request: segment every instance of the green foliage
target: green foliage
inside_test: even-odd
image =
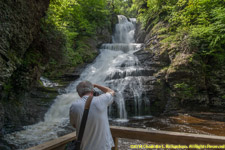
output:
[[[6,93],[10,92],[11,91],[13,87],[11,83],[10,82],[8,83],[3,85],[3,88]]]
[[[217,8],[212,8],[211,13],[211,24],[207,25],[206,24],[193,26],[191,29],[191,34],[193,41],[192,39],[192,44],[200,48],[202,55],[208,55],[213,56],[217,59],[220,64],[225,62],[225,52],[224,48],[225,42],[225,8],[219,7],[215,7]],[[199,42],[195,43],[197,42],[194,43],[194,40]]]
[[[65,69],[70,67],[74,67],[85,62],[89,61],[94,58],[95,52],[87,45],[90,43],[85,43],[85,37],[92,37],[96,36],[97,29],[110,26],[110,18],[111,20],[110,11],[108,8],[108,1],[104,0],[51,0],[47,15],[43,18],[42,23],[42,28],[41,41],[45,48],[44,48],[48,56],[47,66],[48,74],[52,74],[52,72],[58,74],[62,74],[58,72],[54,72],[54,70],[62,70],[61,68]]]
[[[134,0],[107,0],[108,2],[108,4],[112,14],[123,15],[124,15],[131,18],[132,17],[136,17],[137,11],[137,10],[133,4],[136,1]]]
[[[36,65],[41,66],[40,61],[39,62],[41,55],[39,52],[29,51],[25,53],[25,56],[22,62],[22,63],[25,67],[30,66],[35,64]]]
[[[11,61],[16,63],[17,64],[21,64],[21,60],[22,62],[21,58],[16,57],[15,53],[11,51],[7,51],[7,55]]]
[[[225,95],[224,96],[223,94],[222,99],[225,99]]]
[[[135,0],[132,7],[138,9],[138,20],[142,22],[143,26],[149,31],[148,27],[153,28],[158,22],[162,21],[169,24],[169,27],[165,34],[167,34],[166,39],[164,39],[163,43],[178,43],[181,47],[186,43],[188,48],[189,48],[188,52],[195,51],[204,58],[214,58],[218,64],[225,64],[225,52],[224,48],[225,42],[225,0],[161,0]]]
[[[105,0],[69,0],[71,1],[63,0],[52,0],[50,4],[49,9],[47,13],[46,22],[49,24],[51,24],[61,31],[66,35],[69,42],[79,36],[85,35],[91,35],[95,34],[96,28],[96,27],[103,26],[108,23],[109,12],[107,8],[107,4]]]
[[[196,92],[194,87],[187,84],[183,82],[184,83],[179,83],[174,85],[174,87],[176,90],[176,91],[182,99],[193,98],[193,96],[194,96]]]
[[[105,23],[109,23],[108,21],[109,11],[106,6],[107,5],[107,1],[105,0],[77,0],[77,1],[80,6],[83,13],[84,19],[85,17],[90,24],[92,28],[96,28],[96,26],[104,26]]]

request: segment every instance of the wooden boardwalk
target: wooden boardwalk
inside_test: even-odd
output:
[[[194,134],[177,132],[148,130],[144,129],[136,128],[124,127],[112,126],[110,127],[111,129],[112,135],[114,139],[115,145],[114,150],[118,150],[118,138],[136,139],[141,140],[155,142],[153,143],[168,144],[187,145],[187,146],[195,144],[200,145],[211,145],[220,146],[224,145],[225,148],[225,137],[223,136],[214,136],[210,135]],[[75,132],[66,135],[53,140],[28,149],[26,150],[64,150],[67,143],[71,141],[76,139],[75,134]]]

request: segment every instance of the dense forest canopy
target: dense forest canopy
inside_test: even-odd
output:
[[[52,0],[48,9],[46,17],[43,18],[42,28],[45,34],[55,34],[57,33],[61,35],[60,37],[63,44],[64,42],[63,55],[63,63],[72,66],[82,63],[93,57],[92,54],[87,55],[88,52],[86,51],[88,48],[84,42],[86,37],[95,36],[97,28],[109,25],[110,23],[110,18],[109,9],[107,9],[107,5],[108,5],[107,1],[103,0]],[[51,61],[53,68],[56,63],[57,58],[53,57]],[[52,38],[48,40],[61,40],[59,39],[53,39],[58,37],[56,36],[43,36]]]

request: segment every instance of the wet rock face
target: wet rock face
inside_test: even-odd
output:
[[[47,111],[54,101],[53,100],[60,94],[61,94],[60,90],[64,90],[64,86],[66,86],[69,82],[64,81],[64,82],[59,85],[51,87],[45,87],[40,85],[37,87],[33,87],[30,91],[25,93],[21,93],[20,95],[13,95],[17,97],[10,96],[7,102],[3,103],[2,108],[4,109],[1,109],[1,102],[0,105],[0,125],[3,127],[2,134],[6,134],[11,132],[14,131],[21,130],[23,125],[24,126],[36,123],[44,120],[44,115]]]
[[[2,105],[1,104],[0,102],[0,138],[1,136],[1,131],[4,124],[4,110]]]
[[[160,70],[162,68],[167,64],[169,63],[168,57],[167,59],[161,59],[156,55],[154,53],[150,53],[150,52],[143,49],[139,51],[135,53],[135,54],[139,60],[141,66],[145,66],[144,67],[155,71],[154,72],[152,75],[146,75],[143,81],[142,80],[143,86],[143,90],[150,102],[150,107],[149,109],[151,114],[156,115],[158,115],[163,112],[166,106],[166,104],[168,100],[167,94],[166,93],[165,82],[160,83],[158,82],[159,80],[164,74],[157,74]]]
[[[98,35],[96,40],[98,40],[89,44],[93,45],[94,48],[99,47],[102,45],[100,44],[106,43],[110,43],[112,41],[112,37],[110,31],[109,33],[109,29],[105,28],[98,28],[97,31],[97,35]]]
[[[28,102],[26,97],[30,97],[25,94],[20,93],[16,86],[15,88],[17,92],[21,94],[16,94],[10,97],[8,94],[11,89],[14,88],[9,81],[14,74],[16,77],[12,79],[20,80],[22,84],[28,81],[28,78],[32,78],[32,80],[36,80],[37,77],[40,76],[39,71],[34,66],[30,72],[23,71],[29,75],[18,75],[16,70],[21,70],[20,66],[25,53],[27,52],[30,46],[37,37],[38,33],[40,30],[40,19],[44,16],[49,4],[50,0],[28,0],[30,1],[22,0],[16,0],[18,1],[10,0],[2,0],[0,3],[0,67],[0,136],[3,131],[3,126],[9,126],[12,130],[16,130],[16,126],[20,126],[23,121],[26,123],[30,122],[34,122],[32,118],[27,115],[27,106],[29,106]],[[13,83],[16,83],[15,80],[12,80]],[[31,112],[31,116],[35,114]],[[15,124],[12,126],[13,122]]]
[[[29,46],[36,36],[39,30],[40,26],[40,20],[44,15],[44,14],[47,9],[49,4],[49,0],[38,0],[40,1],[32,0],[27,1],[25,0],[20,0],[16,1],[10,0],[4,0],[0,2],[0,31],[1,38],[0,39],[0,83],[4,83],[9,78],[20,62],[20,60],[23,56]]]
[[[144,43],[145,38],[146,34],[146,33],[142,28],[140,23],[137,23],[136,26],[135,37],[135,41],[138,43]]]
[[[143,82],[144,87],[143,89],[147,96],[150,102],[150,107],[149,109],[152,115],[158,115],[161,113],[165,110],[168,99],[168,94],[166,93],[167,89],[166,83],[165,81],[159,82],[161,78],[165,77],[165,73],[161,72],[160,71],[160,70],[169,65],[171,61],[167,52],[159,49],[160,45],[159,40],[156,35],[155,36],[152,32],[148,33],[144,32],[144,30],[142,30],[138,29],[136,36],[137,40],[141,42],[143,41],[145,43],[145,47],[141,50],[135,53],[140,63],[140,65],[144,67],[155,71],[152,75],[146,76]]]
[[[218,110],[224,110],[225,106],[225,66],[219,66],[221,67],[215,66],[213,66],[213,68],[210,73],[210,74],[207,78],[206,84],[207,84],[208,89],[208,93],[210,101],[210,104],[208,105],[211,105],[215,107],[217,107]]]
[[[0,84],[0,100],[2,96],[3,86],[4,85]]]
[[[153,82],[147,80],[143,83],[148,85],[147,89],[152,89],[145,92],[148,93],[151,105],[150,106],[150,110],[152,114],[169,113],[175,113],[179,111],[188,110],[205,111],[225,111],[222,109],[225,105],[225,81],[224,83],[225,75],[225,69],[223,65],[216,65],[216,62],[211,60],[207,62],[207,65],[211,66],[211,70],[205,71],[202,58],[194,53],[190,53],[184,50],[175,44],[166,45],[161,42],[163,40],[162,36],[159,36],[159,32],[160,28],[165,28],[167,25],[164,23],[160,22],[152,28],[147,32],[143,30],[137,29],[136,38],[137,41],[143,41],[145,45],[143,49],[135,53],[138,58],[141,65],[147,68],[155,71],[155,73],[150,77],[154,78]]]

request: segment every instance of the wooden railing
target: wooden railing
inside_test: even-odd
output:
[[[223,136],[216,136],[208,135],[196,134],[182,133],[178,132],[160,131],[155,131],[137,128],[110,126],[111,130],[113,138],[114,138],[115,146],[112,150],[118,150],[118,138],[122,138],[135,139],[149,141],[156,143],[165,144],[171,144],[188,145],[192,144],[205,145],[209,145],[207,144],[214,145],[225,145],[225,137]],[[39,145],[28,149],[26,150],[64,150],[67,143],[71,141],[76,139],[75,134],[75,132],[69,134],[56,139]]]

